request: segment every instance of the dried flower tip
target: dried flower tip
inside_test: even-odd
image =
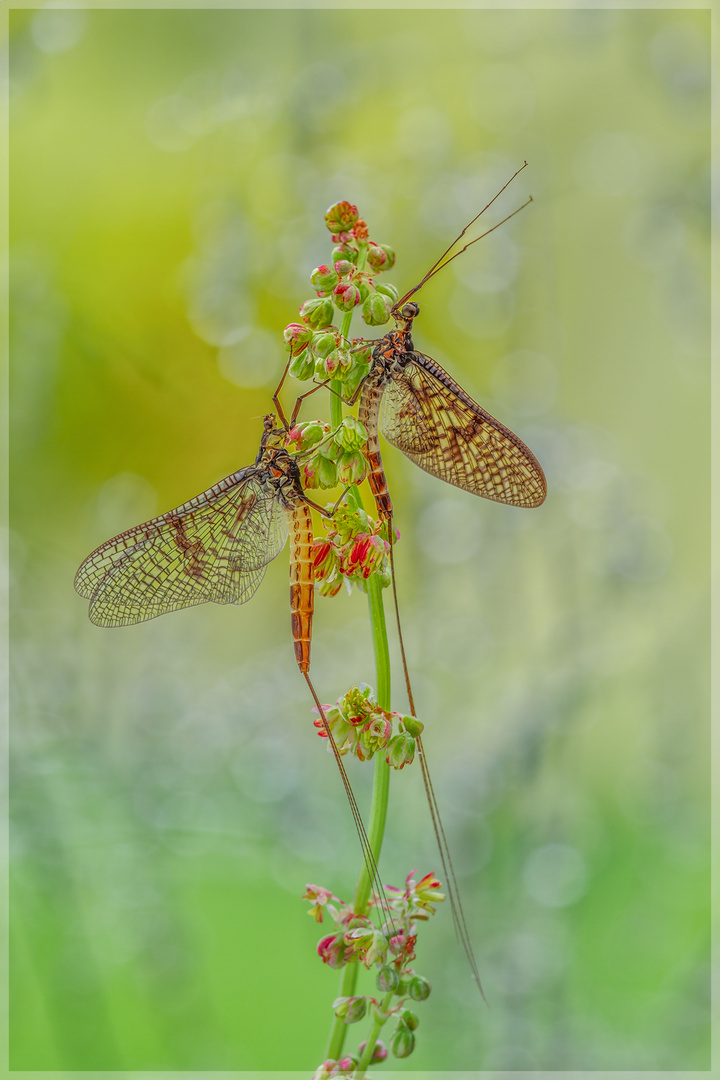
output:
[[[369,234],[369,230],[366,222],[362,219],[358,218],[352,230],[353,235],[358,241],[363,242],[367,241]]]

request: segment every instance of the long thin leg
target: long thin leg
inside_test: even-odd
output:
[[[380,878],[376,860],[345,768],[324,711],[307,671],[302,671],[307,683],[323,724],[323,728],[327,737],[337,764],[353,816],[370,880],[377,895],[379,904],[393,936],[398,932],[393,920],[393,916]]]
[[[418,735],[416,740],[425,790],[444,874],[456,933],[466,955],[473,976],[484,1001],[488,1004],[481,982],[461,901],[455,873],[432,782],[421,736]],[[416,713],[403,639],[397,594],[394,560],[394,536],[391,514],[387,519],[389,531],[390,557],[394,602],[399,643],[408,699],[411,715],[416,718]]]
[[[288,431],[290,426],[287,421],[279,399],[279,395],[288,373],[290,364],[292,360],[292,355],[286,365],[281,379],[272,397],[273,402],[284,429]]]

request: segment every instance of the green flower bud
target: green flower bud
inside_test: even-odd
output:
[[[332,267],[325,264],[321,264],[312,272],[310,280],[313,286],[319,294],[326,295],[330,293],[338,283],[338,275]]]
[[[378,291],[374,291],[368,295],[363,304],[362,313],[362,317],[366,324],[373,326],[385,324],[389,319],[393,304],[389,297]]]
[[[336,234],[350,231],[359,217],[359,213],[357,207],[347,201],[341,201],[329,207],[325,215],[325,223],[330,232]]]
[[[390,1047],[392,1054],[398,1058],[406,1058],[412,1053],[415,1047],[415,1037],[412,1031],[404,1023],[399,1022],[391,1040]]]
[[[293,357],[288,370],[289,374],[295,378],[304,381],[312,377],[314,370],[314,361],[307,347],[302,352]]]
[[[350,397],[354,394],[360,384],[369,372],[372,362],[371,355],[366,359],[363,354],[353,353],[353,363],[349,371],[344,378],[343,383],[346,395]]]
[[[393,285],[389,283],[381,283],[376,286],[376,291],[389,297],[392,301],[393,305],[398,302],[399,294],[397,288]]]
[[[337,274],[340,278],[347,278],[354,269],[354,263],[346,259],[340,259],[334,263],[334,267]]]
[[[300,315],[306,325],[316,330],[322,329],[331,325],[334,315],[333,304],[331,298],[317,298],[306,301],[300,308]]]
[[[346,243],[343,243],[333,248],[332,255],[332,260],[334,264],[341,260],[346,260],[353,264],[357,264],[359,253],[357,249]]]
[[[356,282],[360,296],[360,303],[364,303],[370,294],[371,290],[371,287],[367,281],[361,279]]]
[[[337,336],[335,332],[321,331],[313,334],[309,347],[314,356],[324,358],[337,346]]]
[[[317,461],[317,468],[318,486],[323,489],[332,488],[338,485],[337,470],[335,463],[320,453],[313,459]]]
[[[358,287],[351,282],[340,282],[333,291],[333,300],[338,310],[345,311],[351,311],[360,302],[360,293]]]
[[[402,732],[395,735],[389,742],[387,746],[386,761],[391,767],[400,770],[407,764],[411,763],[414,758],[416,745],[414,740],[411,735],[406,732]]]
[[[301,440],[300,449],[304,451],[310,449],[323,439],[325,433],[325,427],[320,421],[310,421],[295,425],[301,431]]]
[[[416,1001],[424,1001],[430,996],[431,990],[431,985],[426,979],[418,975],[413,975],[408,982],[408,992],[410,997]]]
[[[401,976],[397,969],[392,966],[388,965],[380,968],[376,976],[376,986],[378,990],[384,993],[396,991],[401,982]]]
[[[353,416],[349,416],[344,418],[334,435],[334,440],[337,444],[347,450],[357,449],[363,446],[367,439],[367,431],[364,425]]]
[[[367,261],[371,268],[376,272],[380,272],[389,270],[395,265],[395,253],[392,248],[386,245],[378,245],[370,240],[367,257]]]
[[[335,377],[340,367],[340,360],[339,351],[336,347],[323,359],[321,365],[316,365],[316,367],[321,366],[323,379]]]
[[[360,483],[365,477],[367,470],[366,460],[363,454],[360,450],[354,450],[342,454],[337,463],[338,477],[339,482],[344,485]]]
[[[404,1009],[398,1014],[400,1019],[412,1032],[418,1027],[419,1021],[417,1015],[408,1009]]]
[[[358,1022],[365,1016],[367,1009],[367,1001],[365,997],[350,997],[346,998],[340,997],[333,1004],[335,1016],[347,1024]]]
[[[424,724],[415,717],[405,715],[401,715],[399,719],[405,729],[413,738],[417,738],[421,734],[424,729]]]

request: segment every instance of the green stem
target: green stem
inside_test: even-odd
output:
[[[374,574],[368,580],[368,603],[376,671],[376,692],[379,705],[385,710],[390,711],[391,693],[390,662],[385,616],[380,583]],[[375,754],[375,771],[368,832],[368,838],[375,862],[379,860],[388,808],[390,768],[380,754]],[[353,903],[354,912],[361,915],[366,913],[371,889],[371,879],[364,861],[356,885]],[[337,1018],[332,1027],[326,1056],[334,1060],[341,1059],[347,1025]],[[331,426],[334,430],[343,420],[342,383],[336,379],[331,384],[330,408]],[[350,997],[354,995],[358,972],[358,963],[346,964],[342,972],[339,996]],[[340,330],[344,338],[348,340],[353,311],[344,314]],[[357,508],[362,508],[362,499],[356,486],[347,493]],[[377,1025],[377,1019],[367,1048],[374,1047],[382,1024]],[[362,270],[367,252],[367,245],[360,245],[358,269]]]
[[[353,1080],[364,1080],[366,1071],[371,1062],[373,1053],[381,1031],[388,1018],[387,1012],[392,1004],[393,992],[388,992],[380,1005],[379,1010],[374,1010],[373,1025],[357,1067],[354,1073]]]
[[[368,580],[368,603],[376,670],[376,690],[378,702],[383,709],[390,711],[391,693],[390,658],[381,586],[378,577],[372,574]],[[375,863],[379,860],[387,814],[389,791],[390,768],[381,754],[375,754],[375,769],[368,836]],[[354,910],[358,915],[366,912],[371,889],[371,879],[364,861],[356,885],[353,903]],[[334,1060],[341,1058],[347,1026],[343,1021],[335,1019],[331,1032],[326,1056]],[[339,997],[353,997],[358,973],[358,963],[350,963],[345,966],[341,978]],[[348,495],[359,509],[363,506],[357,487],[352,487]],[[372,1038],[372,1047],[377,1039],[377,1031]]]

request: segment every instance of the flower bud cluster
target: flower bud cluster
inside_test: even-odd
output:
[[[357,484],[363,480],[367,471],[367,463],[362,449],[367,439],[367,432],[364,426],[352,416],[347,416],[336,430],[332,431],[329,426],[318,421],[310,421],[294,425],[285,436],[285,446],[294,453],[302,453],[307,455],[302,468],[304,488],[326,488],[342,485]]]
[[[301,322],[288,324],[284,332],[284,339],[291,355],[290,374],[301,380],[315,378],[321,381],[332,379],[341,381],[348,396],[353,393],[369,370],[370,349],[345,340],[333,324],[336,312],[345,314],[360,306],[363,320],[372,327],[387,323],[398,298],[398,289],[387,283],[376,284],[375,276],[394,267],[395,253],[390,247],[370,240],[367,224],[359,217],[357,207],[343,200],[329,208],[325,219],[335,245],[330,263],[316,266],[309,278],[316,295],[302,304],[299,311]]]
[[[389,557],[388,529],[385,523],[377,523],[362,509],[352,509],[341,502],[336,508],[327,536],[323,538],[315,538],[313,544],[313,566],[315,580],[319,582],[319,591],[326,596],[336,596],[344,581],[349,590],[354,583],[364,590],[367,579],[373,574],[378,576],[382,588],[387,587],[392,581]]]
[[[417,737],[423,729],[422,723],[413,717],[383,710],[378,704],[371,688],[365,684],[352,688],[332,706],[323,706],[326,720],[340,754],[351,752],[361,760],[369,760],[377,752],[384,754],[386,762],[396,769],[401,769],[414,760]],[[322,720],[319,716],[314,722],[322,738],[327,736]],[[404,900],[404,893],[398,893],[398,898]],[[412,913],[416,913],[415,909],[408,908]]]
[[[427,917],[435,911],[428,899],[438,902],[444,899],[438,880],[432,872],[417,880],[417,870],[407,876],[404,889],[385,885],[386,897],[373,896],[368,908],[376,908],[389,917],[382,930],[376,929],[368,917],[356,915],[348,905],[320,886],[308,885],[304,897],[312,901],[310,913],[315,919],[318,903],[336,924],[335,932],[324,936],[318,944],[318,955],[329,967],[339,968],[350,962],[362,962],[366,968],[377,965],[376,986],[383,998],[379,1001],[371,996],[339,997],[333,1003],[334,1015],[348,1025],[359,1022],[369,1013],[382,1024],[394,1017],[395,1026],[389,1041],[390,1050],[396,1058],[408,1057],[415,1047],[415,1034],[419,1021],[417,1015],[406,1006],[407,999],[416,1002],[425,1001],[431,992],[430,983],[409,966],[417,939],[414,919]],[[366,1043],[360,1043],[357,1053],[339,1061],[325,1060],[313,1076],[320,1079],[343,1075],[355,1067],[363,1055]],[[385,1045],[378,1040],[373,1050],[371,1062],[383,1061],[389,1055]]]

